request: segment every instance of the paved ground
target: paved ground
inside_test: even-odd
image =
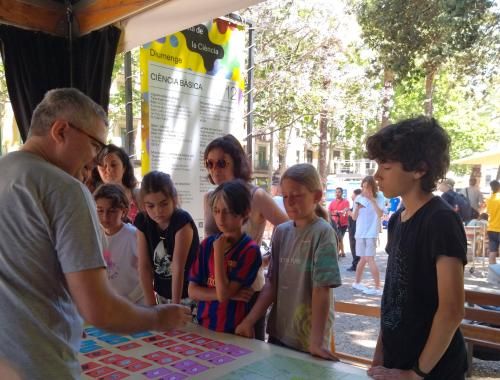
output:
[[[372,357],[378,335],[379,319],[367,317],[359,317],[338,313],[335,319],[335,338],[338,351],[360,356]],[[343,285],[335,290],[335,299],[371,305],[380,305],[380,296],[367,296],[351,287],[354,280],[354,273],[345,270],[351,265],[352,259],[349,248],[348,239],[346,235],[344,240],[347,257],[340,259],[340,263]],[[473,379],[500,379],[500,362],[484,361],[474,358],[473,365]],[[465,282],[468,287],[478,286],[483,287],[489,287],[486,280],[487,266],[482,264],[480,259],[476,259],[473,274],[469,269],[473,266],[468,263],[465,273]],[[387,257],[383,249],[386,239],[386,229],[380,236],[380,242],[376,259],[381,274],[382,284],[385,276]],[[369,272],[366,267],[363,279],[365,285],[373,286],[373,281]]]

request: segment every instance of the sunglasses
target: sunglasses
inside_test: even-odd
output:
[[[216,161],[215,162],[211,160],[206,160],[205,165],[207,169],[211,170],[215,168],[223,169],[227,167],[229,164],[229,162],[225,160],[221,159]]]

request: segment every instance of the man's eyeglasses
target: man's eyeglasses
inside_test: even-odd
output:
[[[225,160],[221,159],[220,160],[214,161],[210,160],[206,160],[205,165],[207,169],[211,170],[215,168],[223,169],[227,167],[229,164],[229,162]]]
[[[93,144],[92,144],[95,150],[96,154],[96,156],[104,150],[104,149],[108,146],[93,136],[89,134],[82,129],[69,122],[67,122],[68,126],[76,130],[90,138],[92,140]]]

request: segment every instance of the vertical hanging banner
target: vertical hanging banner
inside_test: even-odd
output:
[[[240,139],[243,132],[243,101],[245,65],[245,27],[219,18],[205,24],[200,24],[149,43],[141,47],[140,56],[142,104],[142,169],[143,175],[152,170],[159,170],[170,174],[177,189],[182,208],[186,209],[193,216],[202,235],[203,231],[203,195],[212,187],[206,177],[206,171],[203,159],[203,152],[210,141],[230,132]]]

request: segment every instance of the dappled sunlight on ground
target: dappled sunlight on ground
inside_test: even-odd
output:
[[[355,344],[372,349],[375,349],[376,345],[376,340],[358,340],[356,339],[352,341]]]

